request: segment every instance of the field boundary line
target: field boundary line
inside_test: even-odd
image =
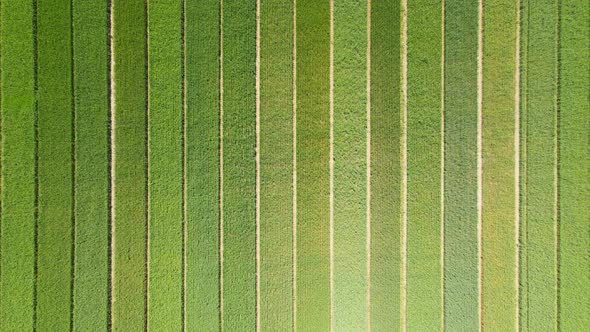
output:
[[[297,331],[297,246],[297,153],[297,69],[297,9],[297,0],[293,0],[293,18],[292,63],[292,111],[293,115],[292,122],[292,135],[293,139],[292,146],[292,178],[292,262],[292,304],[293,308],[292,315],[292,326],[293,332]]]
[[[556,293],[555,305],[556,315],[556,330],[561,331],[561,308],[560,301],[561,297],[560,286],[560,258],[561,254],[560,247],[560,209],[559,200],[560,192],[559,187],[560,183],[559,179],[560,157],[559,159],[560,145],[560,124],[561,102],[561,68],[562,54],[561,50],[562,28],[562,0],[557,0],[557,7],[556,45],[556,58],[557,62],[555,70],[556,83],[555,102],[555,123],[554,134],[555,140],[554,145],[555,153],[554,184],[555,198],[554,207],[555,229],[555,269],[556,277],[555,281]]]
[[[188,108],[187,101],[187,65],[186,32],[187,28],[186,7],[186,0],[182,0],[181,26],[182,46],[181,50],[182,82],[182,108],[182,170],[182,217],[183,221],[182,258],[182,319],[182,330],[186,332],[187,328],[187,271],[188,265],[187,261],[188,219],[188,208],[187,167],[187,157],[188,153],[187,138],[187,112]]]
[[[445,69],[446,29],[446,0],[441,0],[441,11],[442,9],[441,18],[441,102],[441,119],[440,134],[441,142],[440,181],[441,193],[440,202],[441,214],[440,241],[441,249],[440,253],[441,275],[441,331],[445,331],[445,283],[444,279],[445,267],[445,92]]]
[[[77,168],[78,165],[76,156],[77,150],[77,135],[76,131],[77,113],[75,98],[76,93],[75,88],[75,77],[76,79],[75,68],[76,65],[74,47],[74,0],[70,0],[69,26],[70,48],[70,94],[71,120],[70,124],[71,128],[70,141],[71,139],[70,150],[70,155],[72,171],[70,180],[71,182],[70,188],[71,192],[71,231],[70,238],[71,242],[70,263],[70,287],[69,326],[72,332],[74,328],[75,284],[76,272],[75,274],[76,252],[76,233],[78,225],[77,220],[77,199],[76,190]]]
[[[372,245],[371,228],[372,219],[371,210],[371,204],[372,200],[371,193],[371,146],[372,142],[371,131],[371,52],[372,48],[371,39],[371,16],[372,4],[371,0],[367,0],[367,38],[366,61],[366,76],[367,80],[366,85],[366,127],[367,125],[366,134],[366,220],[366,267],[367,287],[366,291],[367,331],[371,332],[371,249]]]
[[[402,176],[402,188],[401,192],[402,200],[402,249],[401,247],[402,254],[401,281],[402,279],[401,296],[402,300],[401,309],[401,328],[403,332],[407,331],[407,185],[408,181],[407,174],[407,132],[408,110],[408,60],[407,56],[408,52],[408,0],[402,0],[402,55],[402,120],[402,156],[401,160]]]
[[[260,139],[260,87],[260,71],[261,43],[260,18],[261,14],[260,12],[261,0],[256,0],[256,52],[255,69],[256,73],[255,84],[255,89],[256,93],[255,100],[255,111],[256,115],[255,132],[256,136],[255,161],[256,174],[255,187],[256,194],[255,201],[255,218],[256,228],[255,232],[256,242],[255,246],[256,264],[256,331],[260,331],[261,317],[261,292],[260,288],[261,274],[261,252],[260,233],[261,229],[260,208],[261,191],[260,174],[261,170],[260,159],[261,150]]]
[[[330,37],[329,64],[329,115],[330,121],[329,156],[329,257],[330,265],[329,270],[330,298],[330,318],[329,326],[330,332],[334,332],[334,0],[330,0],[329,6],[330,8],[330,22],[329,33]]]
[[[115,235],[116,219],[115,196],[116,172],[115,174],[116,152],[116,109],[115,63],[114,22],[114,0],[109,0],[109,92],[109,115],[110,119],[109,138],[109,151],[110,155],[109,166],[109,176],[110,180],[109,195],[110,202],[109,217],[110,226],[109,243],[109,265],[110,270],[109,291],[109,308],[108,312],[109,318],[108,328],[110,332],[114,325],[114,310],[113,310],[115,298]]]
[[[224,224],[223,205],[224,192],[223,190],[224,180],[223,137],[223,114],[224,116],[223,107],[224,86],[223,77],[223,6],[223,0],[220,0],[220,14],[219,21],[220,25],[219,44],[220,45],[219,50],[219,269],[220,273],[219,284],[219,314],[220,332],[224,331],[223,317],[224,301],[223,302],[224,271],[223,267],[224,259],[223,255],[224,253],[224,233],[223,228]]]
[[[478,266],[478,300],[479,330],[483,331],[483,308],[482,304],[483,288],[483,256],[482,248],[483,234],[482,230],[483,194],[483,153],[482,155],[483,143],[482,133],[483,125],[483,69],[484,15],[484,7],[483,0],[478,0],[478,36],[477,79],[477,234]]]
[[[520,128],[521,120],[520,115],[521,97],[520,93],[521,89],[521,65],[520,67],[521,57],[520,53],[521,51],[521,1],[517,1],[516,18],[515,55],[515,108],[514,115],[515,113],[514,146],[515,198],[515,274],[516,303],[515,322],[515,331],[519,331],[520,323],[520,265],[520,245],[519,241],[520,237],[520,189],[521,185],[520,180]]]
[[[149,0],[145,0],[145,7],[146,23],[145,22],[146,39],[146,117],[145,121],[146,125],[146,200],[146,274],[145,315],[145,330],[149,332],[149,301],[150,267],[150,221],[151,217],[150,208],[150,143],[149,145],[150,137],[150,128],[149,124],[150,110],[150,73],[149,46],[150,42],[149,23]]]
[[[35,98],[34,103],[34,165],[34,172],[35,176],[34,183],[35,187],[34,192],[35,199],[34,204],[34,260],[33,297],[33,324],[32,329],[36,331],[37,327],[38,291],[39,244],[39,204],[40,206],[39,197],[40,188],[39,177],[39,111],[38,98]],[[37,95],[39,89],[38,60],[39,53],[38,44],[38,0],[33,0],[33,46],[34,52],[33,56],[34,66],[34,87],[35,95]]]

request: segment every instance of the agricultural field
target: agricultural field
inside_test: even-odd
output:
[[[590,331],[590,47],[590,6],[587,1],[431,0],[362,1],[342,0],[209,0],[199,1],[177,0],[0,0],[0,331]]]

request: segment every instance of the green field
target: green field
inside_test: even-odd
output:
[[[209,0],[199,1],[177,0],[0,0],[0,331],[590,331],[590,135],[590,6],[586,1],[316,0]]]

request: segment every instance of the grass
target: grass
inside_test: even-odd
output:
[[[283,331],[292,329],[294,320],[293,313],[293,181],[293,35],[293,3],[276,0],[261,0],[260,5],[260,160],[260,248],[261,252],[260,273],[260,329],[270,331]]]
[[[73,132],[72,59],[71,2],[62,0],[39,0],[37,4],[38,86],[38,150],[39,208],[37,237],[38,241],[36,311],[36,330],[70,330],[71,320],[73,249],[73,169],[74,165]]]
[[[480,327],[479,317],[478,220],[478,138],[478,77],[477,73],[478,51],[478,2],[462,3],[448,1],[445,10],[445,40],[444,91],[445,129],[444,133],[445,165],[444,183],[445,189],[444,202],[445,206],[444,231],[445,246],[444,255],[444,292],[445,328],[449,330],[476,330]]]
[[[92,2],[74,1],[73,14],[74,75],[73,80],[75,101],[75,182],[75,244],[73,312],[73,326],[76,331],[91,329],[96,331],[108,329],[109,321],[110,272],[109,267],[110,260],[109,249],[110,242],[109,149],[109,42],[108,38],[109,30],[108,1],[96,1]]]
[[[330,7],[328,1],[298,0],[297,5],[297,127],[297,207],[297,309],[296,324],[298,329],[305,330],[315,329],[320,330],[328,330],[330,325],[330,306],[329,207],[329,170],[330,118],[329,101],[330,81],[329,77],[330,35]]]
[[[482,328],[497,331],[515,331],[518,327],[516,320],[518,311],[517,264],[517,216],[519,212],[516,205],[516,165],[515,153],[517,153],[515,144],[517,108],[516,101],[516,76],[517,72],[516,41],[518,14],[518,4],[512,1],[497,0],[486,2],[484,7],[482,119],[484,125],[482,135],[483,170],[482,251]]]
[[[187,236],[186,241],[186,330],[199,330],[212,331],[219,330],[220,323],[219,308],[220,304],[219,273],[219,116],[219,1],[215,0],[186,2],[185,12],[186,16],[186,85],[186,173],[191,175],[186,177]]]
[[[555,172],[557,160],[556,149],[557,129],[557,72],[558,6],[556,2],[545,1],[541,2],[526,2],[522,13],[523,21],[522,38],[521,133],[521,210],[520,303],[520,327],[526,331],[549,330],[557,328],[557,284],[556,211],[556,201]]]
[[[400,105],[401,61],[400,39],[401,15],[399,2],[374,1],[371,5],[371,154],[371,292],[371,330],[376,331],[386,331],[401,328],[401,268],[402,264],[401,249],[401,113]]]
[[[558,325],[564,331],[590,326],[590,316],[587,311],[590,306],[590,290],[587,286],[590,282],[590,259],[588,253],[590,238],[588,214],[590,207],[590,153],[589,149],[590,141],[588,133],[590,129],[590,105],[588,88],[590,81],[589,55],[590,33],[590,5],[583,1],[562,0],[560,9],[559,52],[559,102],[558,106],[559,146],[558,154],[559,194],[559,250],[558,254],[559,262]]]
[[[114,232],[113,237],[114,259],[114,268],[112,316],[112,326],[114,331],[137,331],[145,329],[147,319],[146,314],[146,227],[147,223],[146,214],[147,163],[146,148],[146,102],[147,98],[146,77],[147,73],[146,50],[146,19],[145,2],[140,0],[113,1],[114,37],[114,101],[115,123],[113,128],[115,137],[114,180]]]
[[[35,230],[35,93],[32,1],[11,2],[3,0],[0,4],[0,73],[1,143],[2,141],[1,160],[2,164],[0,198],[1,205],[0,242],[0,330],[7,331],[27,330],[33,326],[34,302]]]
[[[441,1],[409,1],[407,16],[408,70],[407,82],[408,86],[407,115],[407,221],[407,329],[412,330],[438,330],[442,325],[442,291],[441,238],[441,137],[442,105],[441,98],[442,20]]]
[[[256,323],[256,213],[255,207],[256,197],[256,170],[255,159],[256,137],[255,129],[256,123],[256,83],[255,79],[256,67],[256,3],[252,1],[246,4],[236,0],[227,0],[222,3],[223,73],[223,131],[223,148],[222,152],[223,168],[223,207],[223,251],[222,328],[229,331],[240,330],[254,330]]]
[[[367,70],[367,3],[362,1],[352,2],[334,1],[334,166],[334,259],[333,276],[334,289],[333,300],[334,312],[334,330],[365,330],[367,326],[367,293],[369,285],[367,271],[367,178]]]
[[[148,1],[148,96],[149,100],[148,121],[148,224],[149,247],[148,256],[148,328],[155,330],[181,330],[184,324],[183,319],[183,245],[184,241],[183,230],[184,225],[183,210],[184,205],[183,188],[183,93],[182,54],[182,12],[181,1]]]

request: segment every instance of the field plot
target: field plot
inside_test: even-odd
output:
[[[35,264],[35,227],[36,217],[35,210],[36,196],[35,165],[36,161],[35,141],[36,137],[35,128],[35,76],[32,9],[33,1],[11,2],[2,1],[0,9],[0,80],[1,136],[1,167],[0,210],[0,331],[16,331],[30,329],[34,320]]]
[[[109,10],[107,1],[75,1],[73,9],[73,25],[78,28],[73,31],[73,72],[75,123],[75,205],[74,209],[75,225],[73,299],[73,329],[79,331],[91,329],[97,331],[107,329],[109,324],[110,302],[110,219],[111,215],[109,190],[110,186],[109,175],[110,143],[109,52]]]
[[[439,0],[351,1],[327,0],[96,0],[0,0],[0,331],[590,331],[590,218],[590,49],[590,4],[582,1]]]
[[[219,193],[220,183],[219,152],[220,134],[219,130],[220,82],[219,16],[220,4],[218,0],[185,2],[185,74],[186,102],[185,125],[186,237],[186,288],[185,293],[186,327],[188,331],[206,330],[210,331],[219,330],[220,323],[219,254]]]
[[[404,287],[406,294],[406,325],[409,330],[436,330],[442,327],[442,299],[441,222],[442,196],[441,184],[441,156],[442,86],[442,6],[441,1],[409,1],[406,10],[407,63],[405,113],[404,119],[405,133],[405,163],[402,167],[406,173],[407,181],[404,189],[405,193],[406,214],[405,218],[406,274]]]
[[[400,3],[376,1],[371,3],[371,45],[370,49],[371,69],[370,76],[371,132],[370,181],[371,193],[370,212],[371,234],[370,263],[371,267],[370,284],[370,323],[372,331],[386,331],[401,327],[401,270],[402,262],[401,239],[401,119],[400,97],[401,93],[401,49],[400,38],[401,18]]]
[[[557,3],[550,1],[539,2],[527,2],[522,11],[521,106],[521,218],[520,236],[521,240],[520,261],[520,328],[525,331],[557,329],[557,241],[557,177],[557,99],[558,16],[559,10]]]
[[[259,284],[260,300],[259,309],[259,327],[265,331],[283,331],[291,329],[294,323],[293,310],[294,306],[293,235],[294,191],[293,168],[294,148],[293,72],[294,68],[293,60],[294,40],[293,36],[294,12],[293,3],[276,0],[260,0],[259,37],[259,99],[259,179],[260,183],[259,210],[260,279]]]
[[[517,158],[518,154],[517,136],[518,130],[517,80],[518,68],[516,28],[519,13],[516,2],[501,0],[486,1],[483,14],[483,35],[481,115],[482,126],[481,133],[482,174],[481,183],[482,189],[481,246],[481,306],[481,325],[484,330],[497,331],[517,331],[518,303],[517,274],[517,240],[518,214],[516,173],[519,167]]]

